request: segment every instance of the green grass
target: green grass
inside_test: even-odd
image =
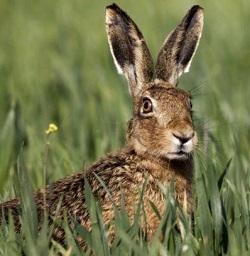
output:
[[[126,123],[131,113],[131,104],[125,79],[117,75],[108,47],[104,24],[105,6],[111,3],[107,1],[62,0],[58,1],[15,1],[1,0],[0,5],[0,196],[1,201],[22,195],[24,208],[32,209],[27,188],[19,187],[20,179],[26,180],[30,190],[43,186],[44,155],[46,144],[45,131],[50,123],[55,123],[60,129],[51,137],[47,164],[47,183],[79,170],[101,156],[122,146],[125,139]],[[183,228],[181,235],[173,229],[174,214],[181,211],[174,203],[167,209],[162,221],[167,237],[162,245],[156,238],[151,245],[140,240],[137,244],[134,235],[138,229],[138,223],[133,223],[129,233],[125,233],[130,224],[126,222],[126,213],[122,212],[116,214],[117,222],[117,239],[110,249],[104,239],[101,247],[102,232],[104,228],[100,221],[92,235],[88,235],[92,249],[100,255],[158,255],[220,255],[248,255],[250,240],[250,183],[249,170],[250,134],[250,80],[249,71],[250,61],[249,4],[247,0],[208,1],[202,0],[181,2],[157,0],[131,1],[120,0],[116,2],[131,15],[142,30],[155,60],[162,42],[166,36],[177,24],[191,5],[199,3],[205,10],[205,20],[203,36],[189,73],[181,78],[179,86],[192,93],[195,120],[200,140],[200,144],[196,154],[196,171],[194,187],[194,194],[196,205],[193,233],[188,219],[182,216]],[[12,226],[5,226],[0,233],[0,255],[18,255],[22,250],[28,255],[53,255],[57,250],[67,255],[76,255],[80,253],[65,223],[68,234],[66,250],[55,243],[50,248],[46,227],[38,234],[36,227],[36,217],[28,214],[24,217],[26,240],[15,234]],[[93,204],[95,216],[98,217],[99,211],[97,205]],[[79,234],[88,232],[79,227]]]

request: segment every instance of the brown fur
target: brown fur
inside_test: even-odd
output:
[[[144,227],[148,232],[149,239],[151,237],[159,224],[159,220],[149,201],[152,201],[162,215],[167,203],[163,193],[158,185],[160,181],[166,188],[173,179],[175,188],[175,195],[181,206],[187,197],[187,211],[191,212],[192,195],[193,159],[192,155],[197,142],[197,137],[193,127],[189,94],[176,87],[178,77],[189,66],[198,44],[202,29],[202,23],[203,13],[201,7],[195,6],[187,13],[180,25],[170,35],[165,42],[159,55],[156,66],[157,78],[153,81],[153,62],[142,34],[130,17],[116,5],[107,6],[106,23],[108,37],[112,53],[117,67],[127,78],[134,105],[133,115],[128,125],[126,146],[119,151],[102,158],[95,163],[87,170],[56,181],[45,189],[46,199],[46,205],[44,205],[44,194],[38,191],[34,193],[40,225],[45,211],[51,216],[63,220],[66,213],[72,215],[84,227],[91,230],[91,224],[85,200],[85,183],[87,178],[95,198],[101,203],[103,221],[106,225],[114,216],[113,203],[119,208],[123,194],[125,199],[125,205],[129,218],[133,222],[134,210],[139,201],[139,193],[147,181],[143,195],[144,207],[147,223]],[[1,204],[0,206],[6,217],[10,211],[15,221],[16,231],[20,233],[21,227],[19,220],[20,210],[20,202],[17,198]],[[65,237],[63,229],[57,226],[52,237],[62,243]],[[97,177],[101,179],[110,192],[112,200]],[[71,219],[67,214],[70,225],[74,227]],[[80,238],[79,242],[82,246],[85,242]],[[114,230],[112,229],[109,236],[113,237]],[[178,42],[174,41],[177,34]],[[177,61],[176,56],[180,59],[181,63]],[[167,75],[161,74],[168,70]],[[171,37],[174,33],[175,37]]]

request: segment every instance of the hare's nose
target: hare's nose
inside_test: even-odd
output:
[[[181,144],[185,144],[186,143],[192,139],[194,135],[194,132],[193,132],[186,134],[184,134],[175,132],[173,133],[172,133],[174,137],[178,139],[181,143]]]

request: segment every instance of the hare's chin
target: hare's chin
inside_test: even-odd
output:
[[[179,151],[177,152],[172,152],[167,154],[167,158],[170,160],[185,160],[189,158],[190,154],[183,151]]]

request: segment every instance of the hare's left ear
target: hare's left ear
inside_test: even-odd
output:
[[[197,49],[200,39],[202,33],[203,25],[203,10],[200,6],[196,5],[191,8],[183,19],[179,26],[176,27],[169,35],[166,39],[159,53],[156,65],[156,78],[172,84],[172,86],[177,86],[178,79],[183,72],[188,72],[191,64],[192,59]]]
[[[111,52],[118,71],[120,73],[124,74],[128,82],[130,91],[132,95],[133,99],[135,98],[143,87],[153,79],[153,62],[149,51],[145,41],[141,32],[131,18],[121,9],[115,4],[106,7],[106,29]]]

